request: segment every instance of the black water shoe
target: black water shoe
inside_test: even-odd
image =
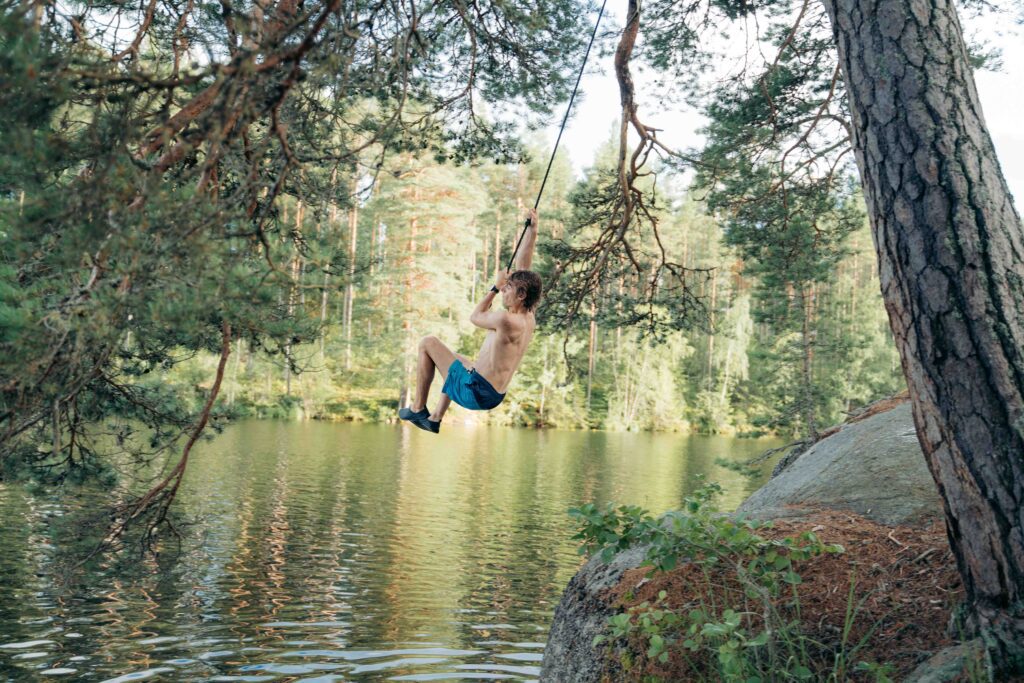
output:
[[[425,406],[424,409],[419,411],[413,411],[408,408],[402,408],[399,412],[399,418],[410,422],[421,429],[435,433],[439,432],[440,422],[433,422],[428,419],[430,412]]]
[[[415,422],[419,420],[426,420],[430,413],[430,412],[426,407],[419,411],[412,411],[410,408],[406,407],[400,409],[399,414],[400,419],[416,423]]]

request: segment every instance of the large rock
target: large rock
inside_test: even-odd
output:
[[[848,510],[882,524],[923,524],[939,519],[942,514],[942,503],[921,451],[913,424],[909,402],[904,402],[893,409],[854,423],[844,425],[833,434],[813,445],[780,473],[743,502],[736,513],[760,519],[791,517],[820,508]]]
[[[791,517],[822,508],[848,510],[884,524],[923,524],[942,517],[942,504],[920,449],[912,421],[909,402],[892,409],[843,426],[812,446],[743,503],[737,513],[761,519]],[[555,611],[542,665],[541,680],[552,683],[598,683],[606,673],[614,681],[614,663],[606,660],[605,650],[592,647],[594,636],[606,632],[606,619],[614,613],[602,595],[621,580],[623,572],[640,565],[645,549],[634,548],[621,554],[605,565],[598,557],[591,558],[570,582]]]
[[[595,637],[606,632],[606,619],[615,613],[602,596],[606,591],[619,583],[624,572],[639,566],[647,553],[645,548],[633,548],[617,555],[608,563],[601,562],[600,553],[592,557],[570,581],[555,611],[544,654],[540,680],[555,683],[600,681],[606,665],[611,664],[605,660],[604,648],[594,648],[593,643]]]
[[[922,663],[905,679],[903,683],[949,683],[959,680],[971,680],[970,669],[972,662],[977,664],[984,655],[984,645],[979,638],[961,643],[941,650]]]

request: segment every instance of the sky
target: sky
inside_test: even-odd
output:
[[[988,20],[981,24],[964,20],[964,27],[967,32],[976,31],[990,37],[993,43],[1003,49],[1003,66],[1001,72],[981,71],[974,74],[983,110],[1003,172],[1013,195],[1019,213],[1024,213],[1024,38],[1021,34],[1000,36],[1000,27],[996,20]],[[618,87],[613,75],[611,54],[601,57],[594,48],[581,84],[582,100],[578,98],[561,143],[563,153],[568,154],[578,176],[591,164],[598,147],[609,138],[613,127],[618,125],[619,109]],[[698,131],[704,121],[698,112],[663,108],[657,96],[644,91],[641,75],[634,70],[640,119],[646,124],[663,130],[658,137],[675,150],[700,145],[701,138]],[[606,10],[620,27],[623,21],[625,3],[612,1]],[[548,131],[550,144],[554,143],[561,117],[561,112]],[[607,29],[611,24],[604,18],[602,23]],[[1010,24],[1009,20],[1003,18],[1001,23]]]

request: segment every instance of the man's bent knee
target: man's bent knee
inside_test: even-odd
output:
[[[419,349],[425,351],[432,345],[436,343],[441,343],[438,337],[431,335],[422,337],[419,343]]]

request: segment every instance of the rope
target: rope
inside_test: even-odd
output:
[[[535,211],[538,207],[563,133],[581,80],[606,6],[608,0],[603,0],[601,8],[586,50],[582,64],[562,121],[556,141],[537,196],[533,207]],[[510,271],[516,256],[524,238],[531,225],[531,219],[527,218],[522,232],[506,268],[506,272]]]

